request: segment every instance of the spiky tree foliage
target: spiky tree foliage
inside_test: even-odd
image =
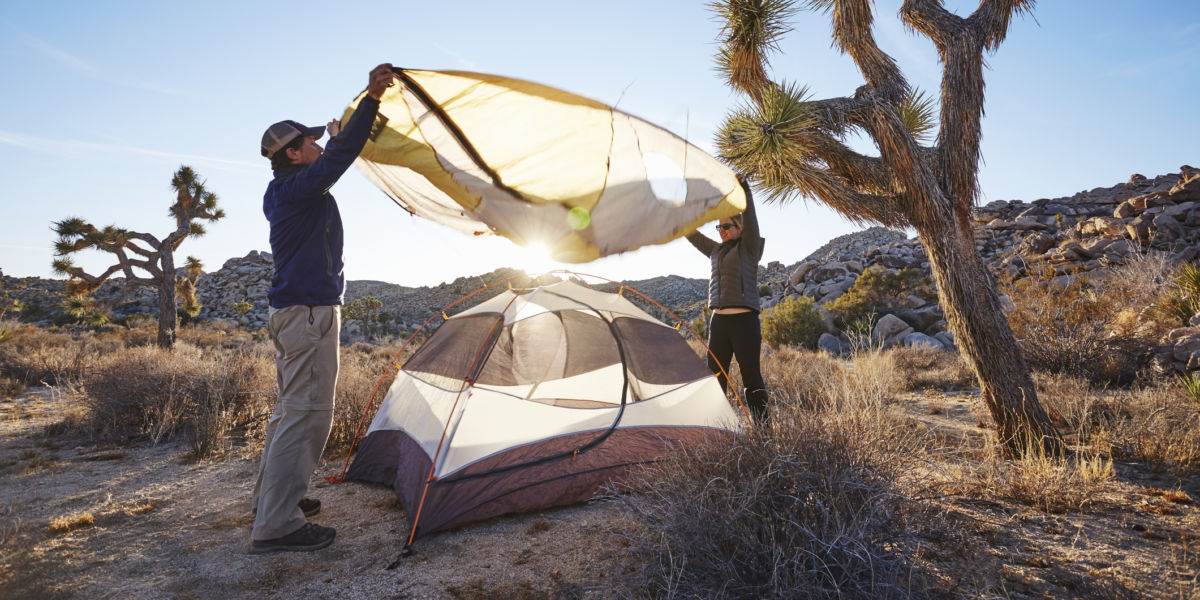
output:
[[[722,0],[709,4],[722,24],[717,55],[718,70],[732,88],[745,94],[747,101],[732,111],[717,138],[721,154],[739,171],[753,175],[769,202],[805,197],[822,202],[854,222],[916,229],[925,245],[941,303],[963,354],[974,368],[1006,453],[1017,456],[1030,447],[1059,452],[1064,445],[1037,399],[1033,381],[1004,316],[992,278],[975,248],[969,214],[978,197],[978,168],[984,92],[983,52],[996,50],[1005,37],[1012,17],[1031,10],[1034,0],[986,0],[966,19],[946,10],[940,0],[904,0],[899,15],[908,28],[933,40],[943,67],[941,92],[937,100],[912,88],[893,59],[879,48],[873,34],[873,0]],[[768,56],[777,50],[791,17],[804,8],[829,15],[833,25],[833,45],[852,59],[866,82],[850,96],[811,100],[800,86],[770,78]],[[861,133],[874,142],[878,157],[851,150],[846,140]],[[925,144],[936,125],[936,140]]]
[[[156,291],[159,317],[157,344],[166,349],[174,346],[178,319],[176,311],[177,297],[183,298],[183,311],[194,317],[201,308],[195,294],[195,284],[202,272],[202,265],[198,259],[190,256],[182,268],[175,265],[174,253],[185,239],[202,235],[206,232],[200,221],[215,221],[224,217],[224,212],[217,207],[217,196],[206,189],[204,183],[191,167],[181,166],[172,177],[171,185],[176,197],[168,212],[175,220],[176,228],[161,239],[151,234],[130,231],[111,225],[100,228],[78,217],[71,217],[54,223],[53,229],[59,237],[55,244],[56,259],[51,263],[54,271],[71,277],[65,291],[71,295],[89,295],[112,276],[121,273],[126,287],[150,287]],[[89,248],[113,254],[117,262],[98,275],[88,273],[73,263],[70,256]]]

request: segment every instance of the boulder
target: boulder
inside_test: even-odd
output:
[[[904,337],[904,345],[908,347],[917,348],[944,349],[945,347],[939,340],[919,332],[914,332]]]

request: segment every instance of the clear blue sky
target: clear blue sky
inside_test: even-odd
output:
[[[181,163],[193,166],[219,196],[228,218],[209,225],[209,235],[183,243],[179,255],[196,255],[213,271],[229,258],[269,247],[260,198],[271,171],[257,149],[264,127],[286,117],[317,125],[338,114],[365,85],[368,69],[383,61],[404,67],[466,69],[530,79],[607,102],[674,131],[707,149],[726,110],[739,100],[719,82],[711,65],[718,28],[702,1],[356,2],[350,10],[316,2],[9,2],[0,13],[0,267],[12,276],[50,276],[52,221],[70,216],[162,235],[169,231],[170,176]],[[1039,3],[1033,18],[1017,19],[1000,51],[989,57],[981,175],[984,200],[1051,198],[1124,181],[1135,171],[1151,177],[1200,163],[1200,17],[1194,1],[1071,0]],[[430,222],[411,218],[353,168],[334,189],[346,223],[346,277],[425,286],[506,266],[538,266],[538,259],[503,239],[472,239]],[[850,95],[862,80],[848,59],[830,49],[828,20],[820,14],[803,12],[773,63],[776,76],[807,84],[816,98]],[[793,262],[854,227],[815,202],[798,202],[761,209],[767,261]],[[619,280],[670,274],[707,277],[708,262],[682,240],[575,268]],[[934,92],[939,87],[937,58],[929,41],[904,31],[895,15],[900,1],[878,0],[877,39],[900,63],[913,84]],[[77,261],[98,271],[107,265],[107,256],[95,252]],[[975,3],[949,1],[946,6],[965,15]]]

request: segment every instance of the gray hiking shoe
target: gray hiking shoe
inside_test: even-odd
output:
[[[252,541],[249,548],[249,554],[263,554],[277,552],[301,552],[318,550],[331,544],[335,537],[336,532],[334,528],[320,526],[313,523],[308,523],[300,529],[287,535],[270,540]]]

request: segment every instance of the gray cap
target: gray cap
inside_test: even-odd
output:
[[[274,154],[284,147],[298,136],[319,138],[325,133],[325,127],[307,127],[293,120],[283,120],[272,125],[263,133],[261,148],[262,157],[272,158]]]

